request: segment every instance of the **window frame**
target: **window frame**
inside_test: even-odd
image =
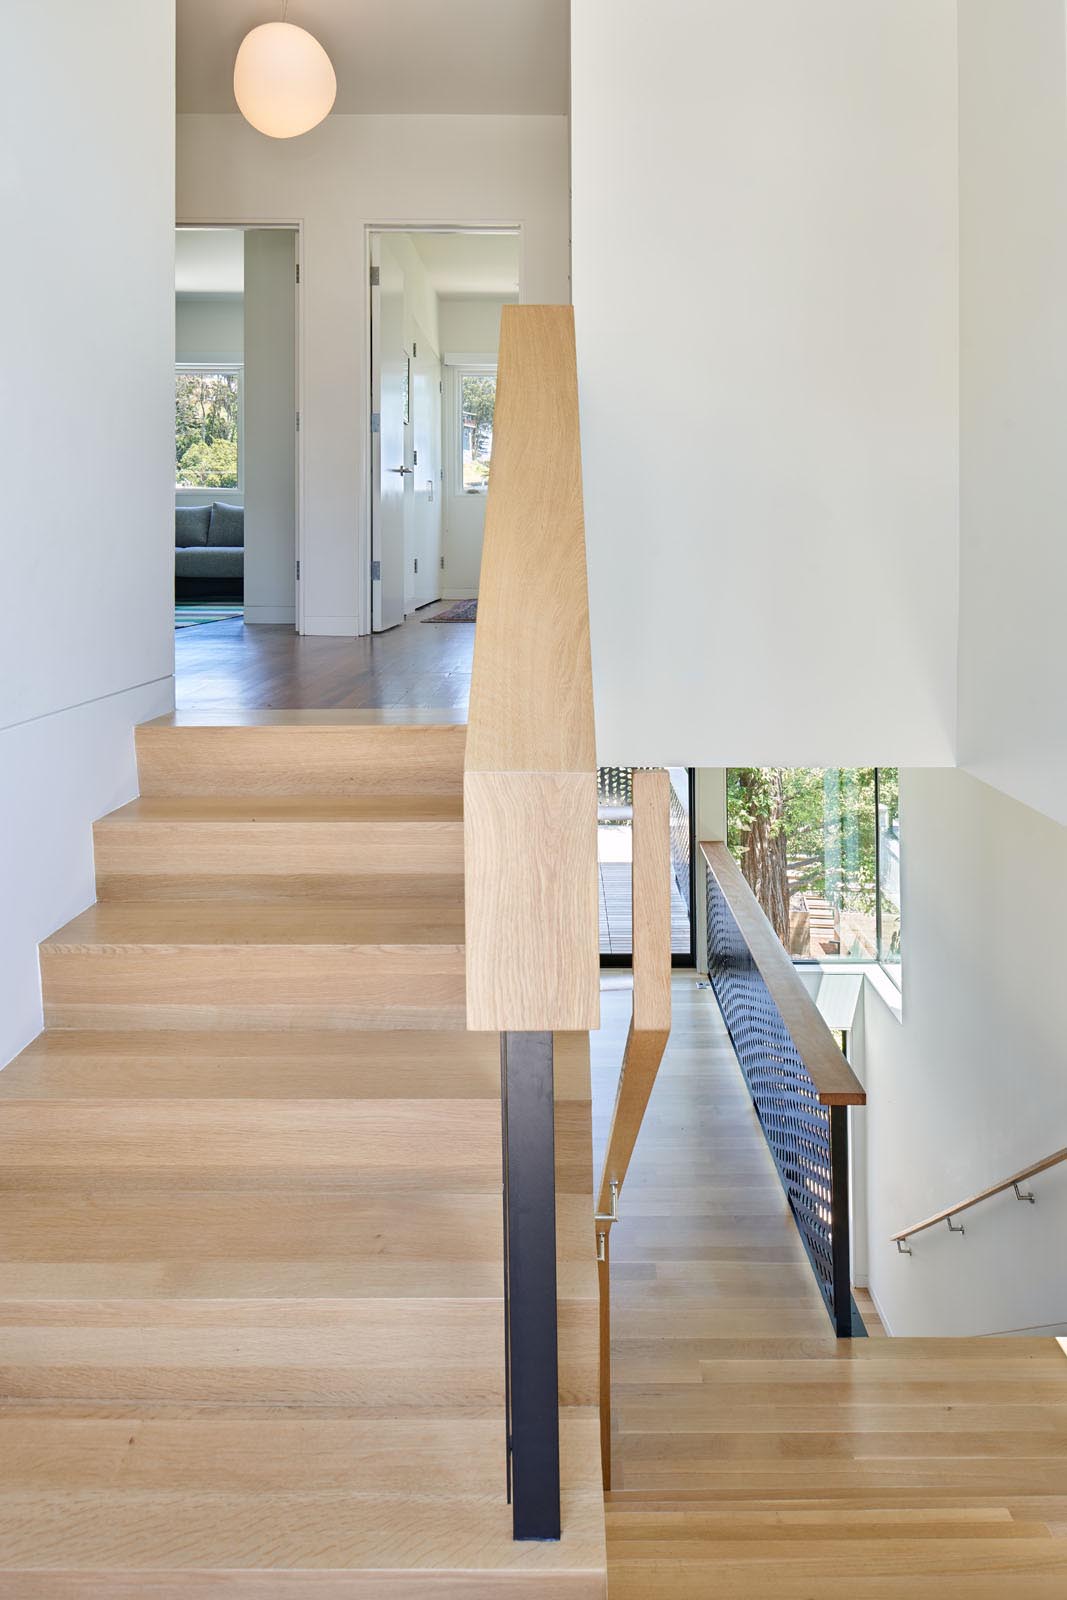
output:
[[[223,361],[215,362],[185,362],[175,361],[175,378],[183,374],[236,376],[238,380],[238,401],[237,482],[234,486],[212,488],[208,486],[175,482],[174,494],[244,494],[245,366],[244,362]]]

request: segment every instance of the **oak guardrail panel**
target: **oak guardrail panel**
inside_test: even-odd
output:
[[[671,1029],[671,892],[670,781],[667,771],[640,769],[632,773],[632,939],[633,1011],[624,1053],[596,1207],[600,1309],[600,1404],[602,1473],[605,1490],[611,1487],[610,1235],[620,1194]]]
[[[1020,1184],[1062,1163],[1067,1161],[1067,1148],[1063,1148],[1006,1178],[973,1194],[956,1204],[922,1220],[903,1230],[890,1236],[890,1242],[904,1242],[914,1235],[945,1222],[985,1201],[1011,1189],[1017,1189]],[[1031,1195],[1019,1195],[1020,1199],[1033,1200]]]
[[[866,1093],[848,1063],[742,873],[739,864],[723,842],[701,843],[700,850],[731,912],[756,967],[813,1084],[821,1105],[865,1105]]]
[[[599,973],[596,761],[573,313],[563,306],[511,306],[502,311],[491,469],[486,511],[464,775],[467,1026],[477,1031],[586,1030],[599,1026]]]
[[[638,770],[633,773],[632,854],[632,931],[633,1012],[623,1060],[598,1196],[597,1212],[605,1216],[611,1209],[613,1183],[617,1194],[622,1187],[671,1027],[671,871],[669,817],[669,776],[665,770]],[[606,1232],[611,1222],[598,1224]]]

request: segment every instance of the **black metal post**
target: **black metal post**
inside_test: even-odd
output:
[[[513,1535],[516,1540],[559,1540],[561,1532],[560,1487],[553,1069],[553,1038],[551,1033],[513,1032],[501,1035],[505,1278],[505,1354],[507,1373],[508,1485],[513,1511]]]
[[[831,1235],[833,1298],[833,1315],[836,1334],[840,1338],[852,1337],[852,1308],[850,1263],[848,1109],[847,1105],[833,1105],[829,1107],[830,1131],[831,1203]]]

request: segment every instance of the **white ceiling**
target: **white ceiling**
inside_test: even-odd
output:
[[[243,229],[179,229],[176,234],[176,257],[175,284],[176,292],[204,294],[242,294],[244,285],[244,246]]]
[[[426,268],[431,287],[442,297],[472,297],[517,298],[519,283],[519,238],[513,234],[415,233],[410,236]]]
[[[488,113],[566,114],[568,106],[569,50],[569,0],[289,0],[288,20],[313,32],[331,56],[338,78],[337,111],[352,113]],[[254,25],[281,18],[281,0],[177,0],[178,112],[236,112],[232,89],[232,65],[241,39]]]

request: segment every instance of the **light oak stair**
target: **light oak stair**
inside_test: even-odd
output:
[[[605,1560],[597,1417],[596,1281],[588,1221],[592,1187],[587,1036],[557,1036],[556,1141],[564,1539],[557,1545],[515,1544],[505,1490],[499,1039],[463,1031],[462,729],[265,723],[237,728],[152,725],[137,734],[143,796],[96,826],[100,901],[41,947],[47,1031],[0,1075],[0,1595],[16,1597],[340,1596],[482,1600],[511,1593],[603,1600]]]

